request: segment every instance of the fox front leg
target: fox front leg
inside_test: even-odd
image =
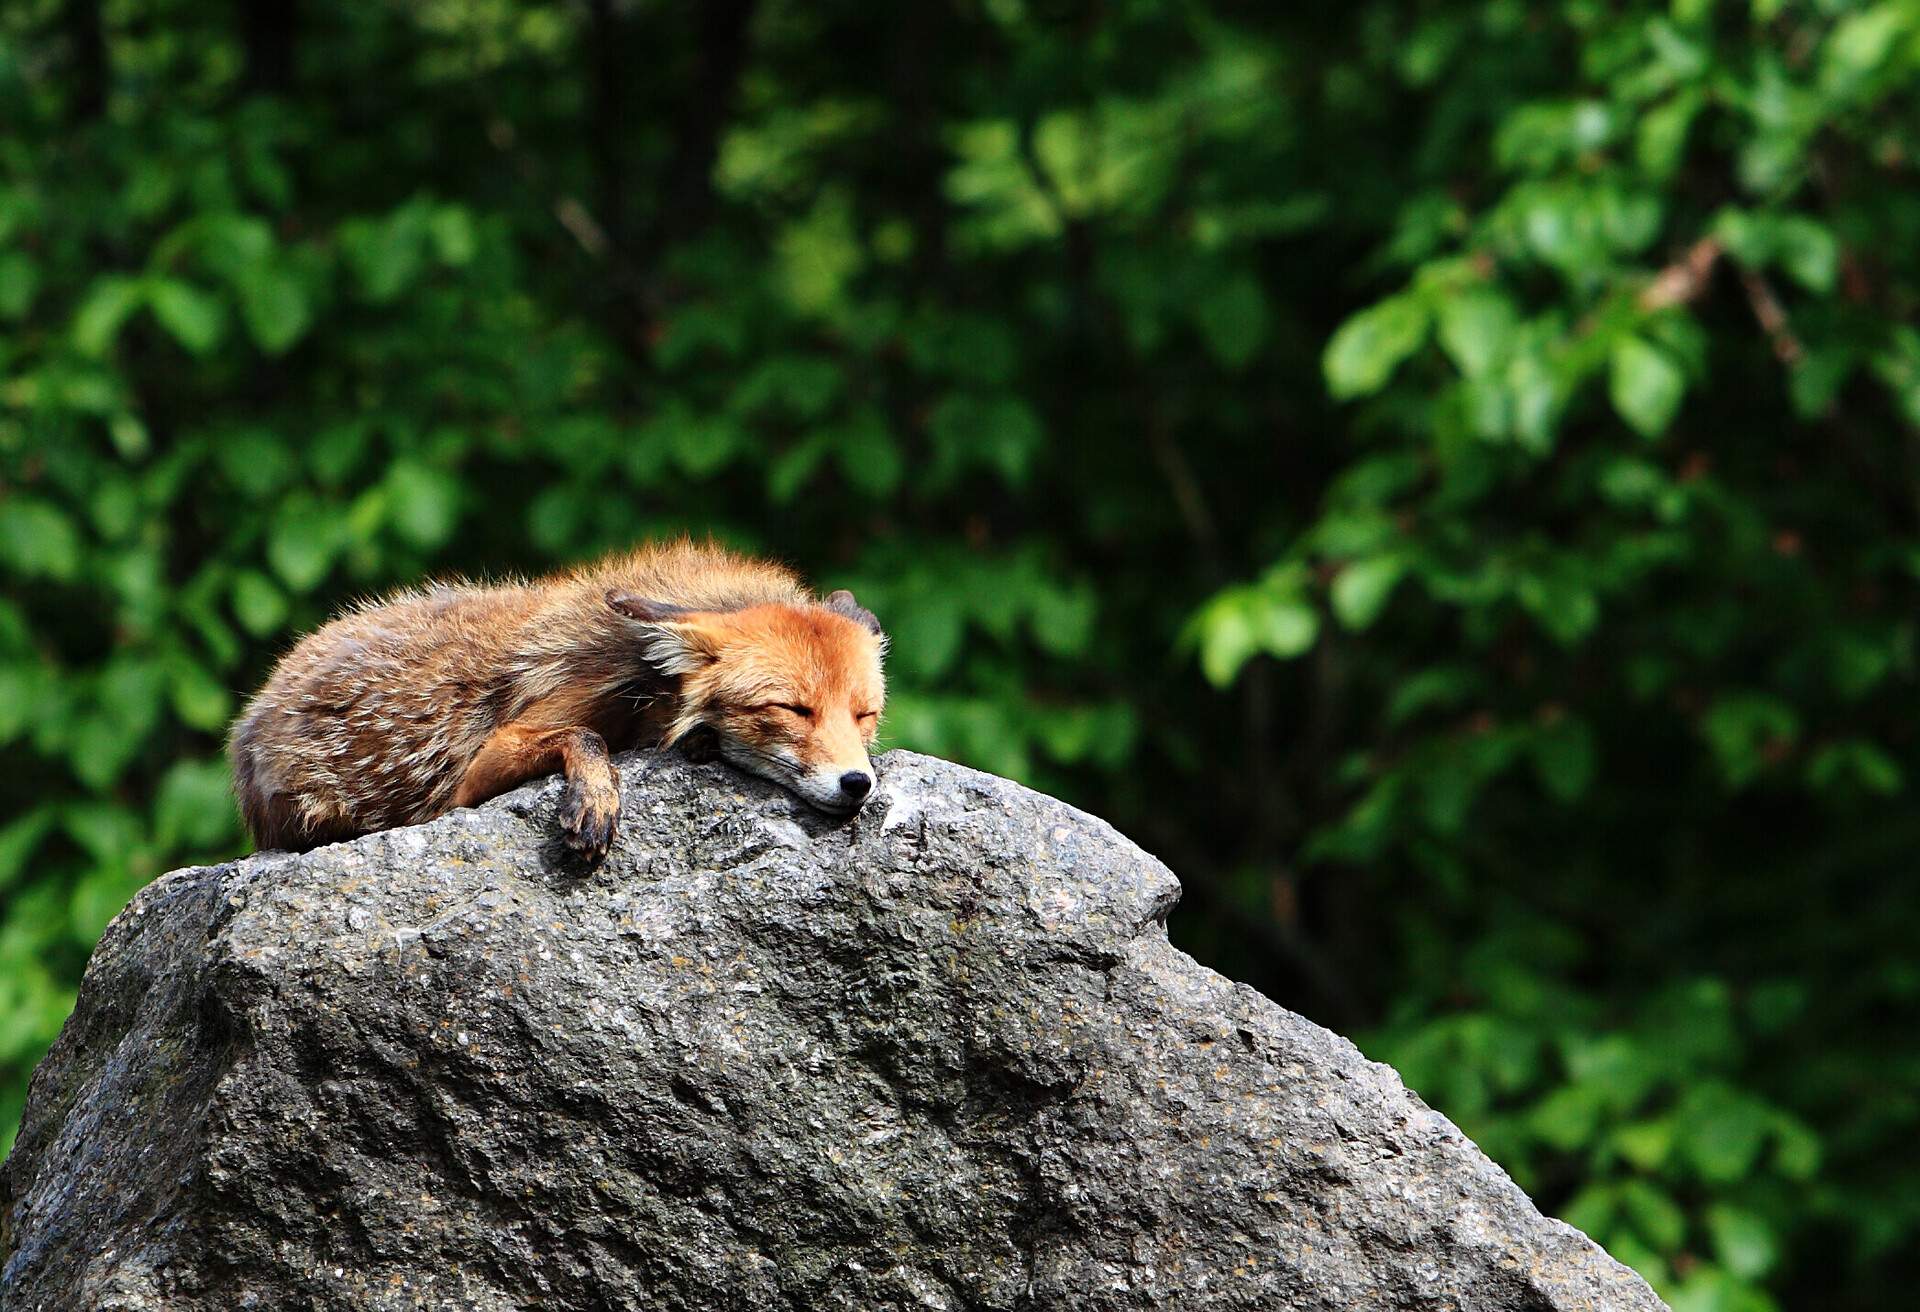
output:
[[[581,726],[547,727],[517,723],[504,726],[491,735],[468,769],[455,796],[454,806],[469,806],[496,796],[523,782],[560,770],[566,780],[558,814],[567,845],[593,866],[605,859],[615,832],[619,810],[618,769],[612,764],[605,740],[597,732]]]

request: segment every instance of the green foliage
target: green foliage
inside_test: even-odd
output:
[[[1911,180],[1920,106],[1920,12],[1910,0],[1289,6],[1115,4],[303,6],[288,27],[241,23],[233,5],[32,0],[0,11],[0,1116],[13,1125],[28,1072],[69,1009],[87,949],[133,890],[167,868],[243,850],[219,755],[222,729],[286,643],[345,602],[431,573],[536,572],[652,534],[710,531],[857,591],[893,633],[889,740],[1022,777],[1104,814],[1176,865],[1189,889],[1175,935],[1229,973],[1364,1039],[1536,1194],[1651,1276],[1678,1309],[1867,1308],[1920,1273],[1920,1187],[1900,1164],[1920,1121],[1918,895],[1906,873],[1919,606],[1920,208]]]

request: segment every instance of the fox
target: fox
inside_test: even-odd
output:
[[[438,817],[557,771],[564,776],[559,825],[565,845],[592,866],[606,859],[615,835],[620,803],[615,753],[639,747],[676,747],[698,760],[719,759],[780,785],[820,812],[848,816],[863,807],[876,782],[871,750],[884,708],[886,636],[877,618],[844,589],[818,599],[787,566],[683,538],[645,545],[545,578],[489,584],[444,580],[353,606],[295,644],[236,718],[228,743],[236,799],[256,847],[299,851]]]

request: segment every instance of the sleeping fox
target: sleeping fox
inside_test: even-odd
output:
[[[614,834],[620,800],[611,751],[674,743],[773,780],[823,812],[852,813],[864,803],[875,781],[869,751],[884,703],[884,636],[877,620],[844,590],[818,600],[783,566],[685,540],[653,545],[531,583],[430,585],[351,610],[302,640],[278,665],[234,725],[229,746],[239,804],[257,846],[302,849],[439,816],[559,769],[566,779],[560,815],[566,843],[591,863],[604,859]]]

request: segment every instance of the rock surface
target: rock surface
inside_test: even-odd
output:
[[[1162,922],[1179,894],[1174,876],[1103,823],[1016,784],[898,751],[883,759],[879,794],[855,822],[833,822],[728,769],[646,754],[625,759],[622,833],[602,870],[582,873],[555,840],[556,780],[435,822],[301,855],[274,854],[164,876],[139,895],[100,941],[69,1026],[36,1075],[18,1146],[0,1176],[0,1304],[9,1309],[732,1309],[1659,1309],[1649,1288],[1572,1229],[1547,1218],[1459,1132],[1346,1042],[1200,966],[1168,944]]]

